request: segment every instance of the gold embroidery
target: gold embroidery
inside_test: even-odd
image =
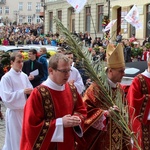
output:
[[[123,132],[122,131],[115,123],[111,118],[110,123],[111,121],[110,126],[111,124],[110,130],[111,128],[110,135],[111,142],[110,146],[110,150],[121,150],[122,148],[122,137],[123,139],[122,135],[123,137]]]
[[[144,125],[142,126],[143,136],[143,150],[149,150],[150,146],[149,135],[150,128],[149,130],[149,125]]]
[[[39,150],[41,148],[42,144],[43,141],[47,134],[48,130],[50,126],[50,120],[51,120],[55,117],[53,104],[52,99],[50,92],[46,87],[42,86],[38,86],[37,88],[40,93],[42,97],[42,100],[45,118],[46,119],[43,125],[43,128],[42,128],[36,141],[35,142],[34,146],[33,147],[34,150]]]
[[[36,148],[40,148],[40,144],[36,144]]]
[[[143,117],[146,105],[149,99],[149,96],[146,94],[148,94],[148,90],[146,82],[144,78],[140,73],[137,77],[138,77],[141,83],[142,93],[146,95],[146,96],[142,105],[141,112],[141,114],[139,120],[142,122],[143,118],[142,120]],[[150,136],[149,138],[150,129],[149,125],[144,125],[142,124],[142,136],[143,146],[143,150],[149,150],[150,148]]]

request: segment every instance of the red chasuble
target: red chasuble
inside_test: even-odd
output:
[[[138,138],[138,142],[139,144],[142,148],[142,150],[149,150],[150,148],[150,120],[148,120],[148,117],[150,109],[150,78],[147,78],[147,77],[140,74],[141,75],[136,76],[133,81],[129,89],[127,96],[128,103],[129,107],[130,115],[130,120],[132,128]],[[137,150],[137,148],[133,146],[133,150]]]
[[[103,96],[98,92],[100,89],[96,83],[94,83],[90,85],[90,86],[86,91],[86,92],[83,98],[87,106],[87,110],[88,112],[87,117],[85,121],[85,125],[84,138],[87,144],[85,145],[87,146],[80,145],[78,146],[78,150],[107,150],[105,149],[112,150],[127,150],[127,147],[125,146],[125,142],[123,138],[124,133],[123,132],[120,128],[120,127],[116,125],[114,121],[108,117],[107,117],[105,121],[106,123],[103,122],[103,124],[107,125],[106,128],[106,130],[99,130],[93,127],[93,124],[98,120],[103,117],[104,113],[107,109],[103,104],[97,97],[98,97],[103,101],[105,101]],[[116,90],[118,89],[114,89],[113,92],[113,98],[116,94]],[[121,88],[119,84],[117,88]]]
[[[42,90],[39,92],[38,88],[35,88],[28,99],[26,104],[25,107],[24,112],[23,127],[22,132],[21,145],[20,149],[23,150],[30,150],[32,149],[37,150],[35,149],[42,150],[74,150],[75,148],[75,141],[77,136],[72,127],[64,128],[64,142],[51,142],[51,139],[53,135],[55,128],[56,119],[58,118],[62,118],[64,115],[69,114],[74,114],[80,117],[81,121],[82,121],[81,126],[82,127],[83,127],[84,117],[86,117],[86,110],[82,100],[79,94],[77,92],[77,99],[75,103],[73,99],[73,94],[71,91],[69,84],[65,84],[65,91],[56,91],[51,89],[47,87],[51,94],[51,101],[49,100],[49,96],[47,91],[43,91],[46,89],[44,88],[39,88]],[[44,99],[42,98],[41,93],[43,94]],[[43,84],[41,87],[45,87]]]

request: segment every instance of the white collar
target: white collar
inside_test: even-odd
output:
[[[147,70],[147,69],[142,73],[141,74],[143,75],[149,78],[150,78],[150,74]]]
[[[18,71],[18,72],[12,68],[10,70],[11,72],[16,74],[19,75],[20,75],[22,71]]]
[[[57,84],[50,79],[50,77],[48,77],[47,80],[42,83],[42,85],[48,86],[50,88],[57,91],[64,91],[65,89],[65,85],[60,86],[60,85]]]
[[[108,81],[111,88],[116,88],[117,86],[117,82],[116,84],[114,83],[108,78]]]

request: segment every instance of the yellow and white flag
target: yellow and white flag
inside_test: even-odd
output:
[[[125,20],[137,29],[141,29],[142,27],[142,25],[139,20],[139,15],[138,8],[134,5],[125,17]]]
[[[110,30],[117,20],[117,19],[110,21],[103,31],[105,32]]]
[[[88,0],[67,0],[68,3],[74,8],[77,13],[78,13],[82,10],[85,5],[87,1]]]

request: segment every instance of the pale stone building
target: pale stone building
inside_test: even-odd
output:
[[[90,33],[93,38],[96,37],[102,37],[103,39],[104,34],[102,30],[103,30],[103,20],[104,16],[108,17],[111,20],[117,19],[117,21],[110,31],[110,36],[112,41],[114,41],[118,33],[121,32],[123,36],[123,38],[130,38],[132,34],[135,34],[136,38],[141,41],[146,37],[150,36],[150,2],[147,0],[132,0],[128,1],[122,0],[88,0],[82,11],[79,13],[75,13],[73,8],[72,8],[70,4],[68,4],[66,0],[45,0],[45,3],[43,0],[44,6],[45,17],[44,23],[45,21],[45,33],[51,31],[54,33],[56,32],[56,28],[54,23],[53,22],[53,17],[55,16],[59,18],[61,20],[65,27],[66,27],[72,32],[76,31],[77,33],[81,32],[83,33],[87,31]],[[140,17],[140,22],[142,23],[143,27],[142,29],[137,30],[132,26],[124,20],[125,15],[126,15],[135,3],[138,8]]]
[[[8,24],[12,23],[17,22],[17,24],[28,23],[37,23],[42,22],[42,21],[39,16],[40,12],[42,8],[41,4],[41,0],[0,0],[0,22],[2,22],[6,24]]]
[[[107,0],[97,0],[91,1],[93,0],[88,0],[87,3],[84,8],[80,13],[75,13],[73,7],[69,4],[68,4],[66,0],[45,0],[45,10],[44,8],[45,14],[45,31],[46,33],[50,31],[51,31],[54,33],[56,32],[56,28],[54,23],[53,25],[53,18],[54,16],[59,18],[61,20],[65,27],[66,27],[72,32],[76,31],[77,33],[81,32],[83,33],[86,31],[88,31],[94,39],[95,36],[96,37],[103,37],[103,35],[102,28],[103,30],[102,24],[102,20],[104,15],[108,15],[108,2],[105,1]]]
[[[117,30],[116,34],[120,32],[121,31],[123,35],[124,38],[130,38],[132,34],[135,34],[135,36],[138,40],[142,42],[145,38],[150,36],[150,1],[146,0],[132,0],[128,1],[122,0],[111,0],[110,9],[111,15],[111,19],[117,19],[118,21],[113,27],[111,31],[111,36],[113,33],[113,32]],[[134,5],[136,5],[138,9],[140,21],[141,22],[143,27],[142,28],[137,30],[131,25],[125,21],[123,20],[126,15],[132,7]],[[115,34],[113,38],[114,40],[115,36]]]

